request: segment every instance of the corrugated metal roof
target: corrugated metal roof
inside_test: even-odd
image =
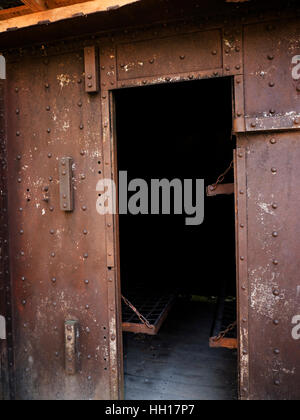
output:
[[[6,9],[21,6],[23,5],[22,1],[18,0],[0,0],[0,9]]]

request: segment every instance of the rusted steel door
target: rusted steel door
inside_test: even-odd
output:
[[[299,300],[300,296],[299,271],[300,227],[298,213],[300,202],[299,190],[300,168],[299,164],[300,154],[299,142],[300,138],[299,132],[287,132],[279,134],[254,134],[240,138],[237,153],[237,165],[238,179],[237,188],[239,223],[237,227],[239,235],[238,253],[240,311],[240,353],[241,397],[249,399],[299,399],[300,367],[299,349],[300,335],[300,311]]]
[[[10,115],[8,123],[8,156],[10,268],[13,310],[13,346],[15,358],[13,365],[15,399],[116,399],[120,397],[121,366],[117,359],[121,344],[117,329],[119,324],[114,304],[116,291],[114,259],[107,259],[107,249],[114,251],[114,245],[107,236],[105,217],[98,214],[96,204],[99,193],[95,187],[103,175],[105,162],[103,158],[101,125],[100,100],[96,91],[93,95],[87,92],[84,74],[84,49],[57,55],[33,57],[24,56],[16,61],[8,59],[8,81],[7,92]]]

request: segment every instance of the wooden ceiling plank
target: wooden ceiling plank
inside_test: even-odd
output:
[[[4,20],[19,16],[20,16],[31,13],[32,11],[28,7],[24,5],[25,6],[20,6],[12,8],[0,10],[0,20]]]
[[[46,0],[22,0],[23,3],[27,6],[33,11],[38,11],[47,10],[48,8],[46,2]]]
[[[12,28],[16,28],[20,29],[35,25],[42,21],[46,21],[52,23],[62,20],[71,18],[75,15],[87,15],[98,12],[103,12],[113,8],[122,7],[139,1],[141,0],[94,0],[92,1],[87,1],[83,3],[75,4],[68,6],[55,8],[33,13],[27,15],[4,20],[0,21],[0,32],[6,31]]]

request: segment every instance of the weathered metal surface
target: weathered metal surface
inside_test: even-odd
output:
[[[108,311],[115,316],[115,308],[108,305],[108,277],[106,260],[105,217],[96,212],[97,191],[96,184],[103,175],[104,159],[102,148],[99,95],[91,96],[85,93],[84,78],[84,58],[83,49],[69,54],[46,56],[40,58],[24,57],[21,64],[8,62],[8,106],[10,117],[8,127],[9,199],[9,211],[12,293],[14,328],[14,342],[16,386],[16,399],[111,399],[110,360],[116,360],[116,350],[110,343],[109,333],[111,320],[108,316]],[[67,375],[65,371],[64,336],[65,322],[69,319],[78,320],[80,327],[80,369],[76,375]],[[73,156],[73,180],[75,193],[75,209],[72,213],[62,212],[60,208],[59,175],[59,162],[62,156]]]
[[[0,272],[0,314],[2,318],[2,328],[5,328],[0,339],[0,399],[8,399],[14,396],[14,385],[12,377],[9,373],[9,369],[13,364],[12,337],[11,297],[11,292],[9,274],[8,230],[8,214],[7,191],[7,151],[6,147],[7,143],[6,134],[6,80],[0,80],[0,146],[1,150],[0,183]]]
[[[244,26],[219,19],[203,22],[175,22],[94,37],[95,48],[100,47],[101,95],[88,95],[85,90],[84,47],[91,46],[91,39],[39,46],[18,51],[17,61],[9,63],[9,184],[10,242],[13,293],[15,365],[11,354],[10,362],[16,371],[17,398],[119,398],[122,394],[122,365],[121,312],[118,239],[118,219],[109,215],[101,216],[96,212],[97,182],[103,177],[117,179],[114,133],[114,108],[112,91],[118,88],[192,80],[209,77],[234,76],[234,106],[235,132],[298,129],[300,67],[299,20],[269,22],[266,14],[261,17],[253,14],[244,18]],[[297,304],[299,289],[297,284],[299,237],[296,209],[299,205],[297,190],[299,152],[297,148],[299,133],[295,132],[278,134],[239,136],[236,158],[236,212],[239,320],[240,394],[242,399],[269,398],[299,398],[299,360],[297,356],[299,312]],[[58,163],[62,156],[72,156],[74,160],[75,209],[73,213],[62,212],[59,207],[59,182]],[[80,369],[74,376],[65,373],[64,335],[65,320],[77,319],[80,325]],[[5,300],[10,303],[8,278],[4,283],[1,276],[0,297],[3,301],[3,284],[7,285]],[[8,331],[11,326],[11,318],[7,317]],[[280,199],[281,206],[273,208]],[[4,200],[2,209],[8,209]],[[6,217],[2,210],[1,221]]]
[[[118,79],[119,81],[144,77],[158,76],[172,73],[173,71],[177,74],[214,69],[222,67],[222,38],[220,30],[213,30],[181,35],[165,38],[154,38],[154,39],[118,45],[117,55],[118,73]]]
[[[248,224],[248,281],[249,299],[248,303],[249,319],[244,325],[249,325],[249,348],[244,347],[242,342],[241,352],[246,350],[249,361],[249,399],[300,399],[300,369],[299,346],[300,337],[299,296],[299,276],[300,264],[299,259],[300,239],[299,208],[300,204],[299,189],[300,168],[299,164],[300,154],[299,142],[300,134],[295,132],[286,133],[252,135],[240,140],[246,147],[247,194]],[[243,291],[240,292],[240,312],[244,311],[247,305],[242,300]],[[240,338],[243,340],[243,330]]]
[[[287,21],[283,19],[260,23],[253,23],[244,27],[245,86],[245,96],[246,126],[247,131],[295,128],[300,129],[300,45],[299,41],[300,33],[300,26],[299,19],[294,18]]]
[[[236,255],[237,275],[238,329],[239,371],[239,394],[241,399],[248,399],[249,397],[249,317],[248,313],[249,295],[248,272],[248,240],[247,195],[246,160],[246,147],[238,141],[237,148],[234,152],[235,190],[235,207],[236,229]]]
[[[109,313],[108,317],[109,329],[109,339],[112,357],[110,357],[110,384],[111,398],[116,399],[123,397],[123,368],[122,345],[122,321],[120,281],[120,268],[118,252],[118,218],[108,212],[105,216],[106,258],[106,273],[108,284],[108,291]],[[100,50],[101,88],[101,114],[103,145],[103,154],[104,164],[103,175],[105,179],[112,179],[117,186],[118,173],[117,171],[115,135],[114,104],[112,95],[110,90],[116,87],[116,55],[114,46],[104,44]],[[116,207],[116,203],[112,204]]]

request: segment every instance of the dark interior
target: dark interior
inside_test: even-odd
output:
[[[204,223],[198,226],[186,226],[185,221],[186,215],[120,215],[120,250],[122,294],[128,298],[133,305],[139,305],[138,300],[152,293],[158,296],[172,294],[176,295],[177,300],[158,334],[161,338],[175,318],[177,326],[185,318],[186,327],[193,322],[197,323],[196,316],[205,318],[208,330],[213,326],[219,296],[235,298],[236,289],[235,246],[234,194],[205,198],[205,214]],[[150,179],[204,179],[207,186],[215,183],[217,179],[229,166],[233,158],[235,140],[232,136],[232,119],[231,78],[224,78],[141,88],[136,88],[119,91],[115,94],[116,113],[118,170],[128,172],[128,179],[141,178],[150,183]],[[136,348],[134,336],[125,333],[125,356],[132,346]],[[207,350],[209,337],[212,332],[208,331],[200,344]],[[225,178],[224,183],[233,183],[233,169]],[[158,339],[151,337],[144,337],[147,346],[148,341]],[[208,349],[213,352],[224,349]]]

